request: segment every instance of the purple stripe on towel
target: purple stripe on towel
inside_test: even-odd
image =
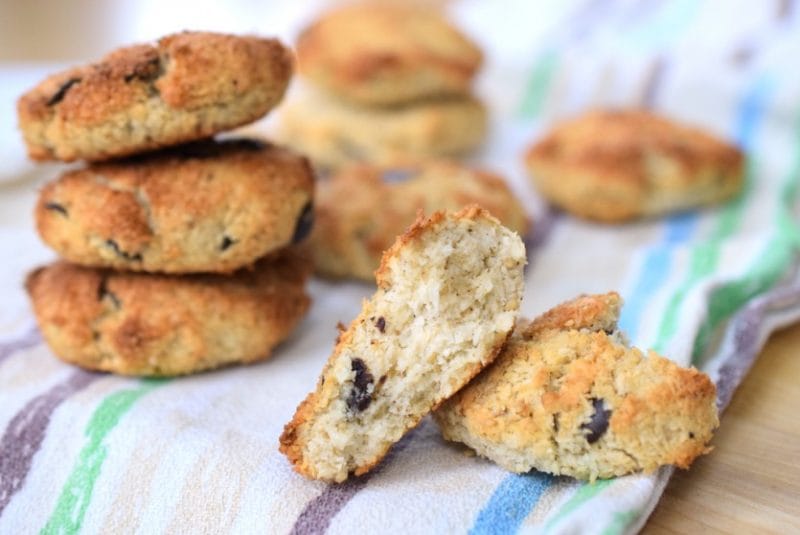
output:
[[[58,406],[70,396],[86,387],[103,375],[76,370],[64,381],[55,385],[44,393],[32,399],[10,420],[0,441],[0,516],[15,493],[22,487],[29,472],[34,457],[43,442],[52,415]]]
[[[751,368],[760,352],[760,333],[768,312],[775,311],[792,306],[796,306],[800,301],[800,286],[777,288],[748,304],[734,319],[733,347],[730,354],[725,359],[725,364],[720,367],[717,382],[718,409],[722,412],[729,404],[735,391]]]
[[[18,351],[19,351],[33,347],[39,344],[42,340],[40,333],[36,326],[33,326],[24,334],[21,337],[12,339],[6,342],[0,342],[0,364],[9,357]]]
[[[322,493],[308,503],[298,517],[289,535],[314,535],[324,533],[337,513],[343,509],[346,505],[367,483],[372,476],[379,472],[396,455],[406,447],[416,432],[416,428],[408,433],[395,445],[377,468],[359,477],[351,478],[340,484],[329,484]]]

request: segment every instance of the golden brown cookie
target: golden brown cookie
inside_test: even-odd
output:
[[[705,132],[641,110],[594,111],[559,125],[527,151],[525,158],[528,169],[540,193],[553,203],[578,216],[608,222],[616,222],[688,209],[725,200],[735,195],[742,189],[745,159],[739,149]]]
[[[41,332],[53,352],[64,361],[86,368],[127,375],[168,376],[193,373],[235,363],[247,363],[267,359],[274,347],[289,335],[305,314],[311,302],[304,289],[309,269],[307,260],[289,251],[284,251],[260,262],[251,270],[242,270],[231,276],[213,275],[174,276],[139,274],[81,267],[63,261],[40,268],[29,275],[26,284]]]
[[[311,82],[321,88],[340,97],[362,105],[391,105],[424,98],[468,93],[473,77],[481,65],[482,55],[477,46],[449,23],[440,12],[420,6],[371,3],[341,7],[324,15],[301,33],[297,43],[297,52],[300,72]]]
[[[198,139],[256,120],[265,114],[280,101],[291,76],[292,67],[290,53],[278,40],[200,32],[185,32],[161,38],[156,45],[136,45],[114,51],[95,64],[71,69],[51,76],[21,97],[17,106],[19,123],[31,158],[38,160],[103,160]]]
[[[353,277],[371,281],[379,265],[382,254],[415,219],[419,210],[428,213],[439,210],[456,210],[468,204],[478,204],[489,211],[511,230],[524,236],[529,226],[524,209],[501,177],[485,171],[469,168],[452,162],[438,161],[405,168],[382,168],[364,165],[347,168],[318,183],[315,222],[308,245],[314,260],[316,272],[327,277]]]
[[[484,210],[472,205],[455,214],[436,213],[429,218],[420,218],[384,255],[376,277],[379,290],[364,304],[361,313],[340,335],[315,390],[302,402],[280,438],[280,448],[300,474],[316,479],[342,482],[352,473],[361,475],[376,465],[394,443],[442,401],[452,395],[494,358],[513,326],[522,296],[525,248],[518,235],[505,228]]]
[[[38,231],[43,240],[67,260],[84,265],[140,271],[178,273],[201,272],[229,272],[252,263],[269,252],[304,238],[310,230],[313,213],[314,174],[306,159],[287,150],[252,139],[238,139],[216,142],[207,140],[127,159],[95,164],[83,169],[70,171],[41,190],[35,213]]]
[[[306,154],[321,167],[336,168],[349,163],[359,162],[390,166],[407,164],[433,158],[464,155],[476,149],[485,138],[487,127],[487,111],[483,104],[472,95],[415,101],[404,105],[380,108],[369,108],[351,105],[343,101],[309,88],[304,88],[281,109],[280,137],[283,142]]]
[[[651,351],[646,357],[639,350],[628,347],[616,327],[621,301],[616,292],[603,295],[584,296],[558,306],[530,323],[520,322],[497,360],[433,414],[446,439],[461,442],[510,471],[522,473],[532,469],[584,479],[608,478],[641,471],[651,472],[660,466],[673,464],[686,469],[697,456],[711,451],[708,444],[718,423],[715,387],[708,376],[693,368],[685,369]]]

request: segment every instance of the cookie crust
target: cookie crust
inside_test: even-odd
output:
[[[501,177],[485,170],[471,168],[449,161],[435,161],[403,168],[384,168],[366,165],[348,167],[318,183],[315,224],[308,242],[308,248],[314,260],[316,272],[326,277],[337,278],[358,278],[371,281],[380,263],[382,254],[416,217],[418,210],[429,213],[439,210],[457,210],[469,204],[479,204],[500,220],[505,226],[524,237],[529,228],[529,222],[524,209]]]
[[[272,251],[305,237],[308,231],[314,188],[314,173],[306,159],[285,149],[252,139],[237,139],[216,142],[208,140],[128,159],[98,164],[68,172],[41,190],[35,214],[38,231],[43,240],[67,260],[87,266],[116,268],[137,271],[176,273],[205,272],[230,272],[250,264]]]
[[[289,335],[305,314],[311,302],[304,289],[309,269],[307,260],[290,251],[284,251],[272,258],[263,260],[251,270],[243,270],[231,276],[210,275],[172,276],[139,274],[81,267],[61,261],[35,270],[27,278],[26,285],[42,334],[56,356],[65,361],[89,369],[128,375],[151,376],[170,376],[194,373],[236,363],[249,363],[267,359],[275,346]]]
[[[668,463],[687,469],[696,457],[710,451],[708,444],[718,423],[715,387],[707,375],[693,368],[683,368],[651,351],[646,358],[640,351],[627,347],[616,326],[621,300],[614,292],[604,295],[584,296],[559,306],[530,323],[520,322],[496,361],[466,387],[444,403],[434,415],[446,439],[463,443],[510,471],[522,473],[532,469],[589,480],[613,477],[641,471],[651,472]]]
[[[425,98],[468,93],[473,78],[482,63],[482,54],[475,44],[448,22],[441,13],[419,6],[371,3],[346,6],[327,13],[304,30],[297,41],[297,51],[300,72],[315,85],[339,97],[364,106],[387,106]]]
[[[164,37],[155,44],[136,45],[116,50],[95,64],[71,69],[51,76],[22,96],[17,105],[19,123],[31,159],[72,161],[79,159],[99,161],[204,138],[258,119],[275,106],[281,99],[291,76],[292,62],[289,52],[278,40],[204,32],[184,32]]]
[[[534,183],[542,195],[555,204],[580,217],[606,222],[622,222],[646,216],[654,216],[721,202],[734,196],[742,189],[744,172],[744,157],[739,149],[699,129],[678,123],[644,110],[618,110],[614,111],[594,111],[558,125],[542,139],[529,148],[525,155],[525,162]]]
[[[334,169],[350,163],[370,163],[387,166],[412,164],[429,159],[464,155],[478,148],[485,138],[488,126],[487,111],[482,102],[471,95],[422,100],[403,105],[381,108],[367,108],[351,105],[344,101],[304,86],[281,110],[280,140],[306,154],[320,167]]]

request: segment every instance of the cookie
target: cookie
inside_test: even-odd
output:
[[[646,111],[629,110],[625,111],[594,111],[557,126],[543,139],[531,147],[525,155],[527,167],[539,192],[553,203],[578,216],[605,222],[617,222],[689,209],[726,200],[737,194],[743,186],[744,158],[739,149],[701,130],[675,122]]]
[[[366,108],[352,105],[320,92],[306,88],[282,107],[280,130],[281,140],[312,158],[320,167],[335,168],[354,161],[384,165],[403,165],[433,158],[464,155],[477,148],[485,138],[487,127],[487,113],[483,103],[471,96],[461,96],[443,99],[422,100],[410,104],[384,108]]]
[[[468,204],[479,204],[490,212],[512,231],[524,236],[529,224],[524,210],[502,178],[488,172],[469,168],[452,162],[437,161],[406,168],[381,168],[364,165],[347,168],[319,182],[315,214],[316,224],[307,243],[314,260],[316,273],[329,277],[353,277],[371,281],[380,262],[382,252],[391,246],[396,236],[402,233],[415,219],[418,209],[428,213],[438,210],[456,210]]]
[[[68,172],[41,190],[35,213],[37,227],[42,239],[66,260],[88,266],[107,267],[137,271],[176,273],[203,272],[229,272],[252,263],[272,251],[304,238],[310,230],[313,213],[314,174],[306,159],[287,150],[251,139],[197,142],[132,158],[96,164]]]
[[[26,284],[43,337],[55,354],[64,361],[86,368],[127,375],[168,376],[193,373],[236,363],[247,363],[267,359],[273,348],[290,334],[307,311],[310,301],[304,289],[309,269],[307,260],[291,252],[284,251],[269,259],[262,260],[251,270],[242,270],[231,276],[211,275],[176,276],[139,274],[81,267],[63,261],[40,268],[29,275]]]
[[[303,31],[296,44],[299,70],[311,83],[341,98],[364,106],[393,105],[419,99],[467,93],[474,77],[482,62],[482,54],[475,44],[449,23],[441,13],[418,6],[374,3],[342,7],[326,14]]]
[[[203,138],[253,121],[263,116],[280,101],[291,76],[292,63],[289,51],[278,40],[200,32],[186,32],[163,37],[155,44],[136,45],[114,51],[97,63],[64,71],[48,78],[20,98],[17,107],[19,123],[31,158],[38,160],[103,160]]]
[[[522,295],[525,248],[519,236],[505,228],[487,212],[473,205],[453,214],[438,212],[428,219],[420,217],[384,255],[376,276],[378,289],[349,327],[341,333],[314,392],[302,402],[280,438],[280,448],[298,472],[310,478],[341,482],[351,474],[360,475],[374,467],[396,441],[442,401],[452,395],[487,364],[493,360],[513,326]]]
[[[621,300],[615,292],[603,295],[584,296],[559,306],[528,324],[521,322],[496,361],[437,411],[434,416],[446,439],[463,443],[511,472],[524,473],[531,469],[588,480],[613,477],[640,471],[651,472],[663,465],[673,464],[686,469],[697,456],[711,451],[708,444],[718,423],[715,387],[708,376],[693,368],[685,369],[651,351],[646,358],[641,352],[626,345],[623,335],[616,330]]]

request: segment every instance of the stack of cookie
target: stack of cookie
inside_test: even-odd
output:
[[[281,100],[292,73],[289,51],[276,40],[207,33],[186,32],[162,38],[156,45],[139,45],[117,50],[97,63],[53,75],[21,97],[18,103],[19,122],[31,157],[36,160],[87,161],[87,166],[67,172],[42,189],[35,213],[39,234],[64,260],[36,270],[28,277],[27,286],[43,336],[58,357],[87,368],[134,375],[173,375],[191,373],[232,363],[262,360],[297,324],[311,304],[304,290],[309,264],[288,246],[303,239],[311,229],[314,174],[306,158],[256,139],[213,140],[211,136],[263,117]]]
[[[346,6],[325,14],[302,33],[297,43],[299,70],[307,83],[298,96],[283,109],[281,136],[325,167],[335,167],[354,161],[391,165],[417,162],[426,158],[466,154],[478,146],[485,136],[487,119],[485,107],[470,91],[472,81],[482,62],[481,50],[437,12],[417,6],[372,3]]]

